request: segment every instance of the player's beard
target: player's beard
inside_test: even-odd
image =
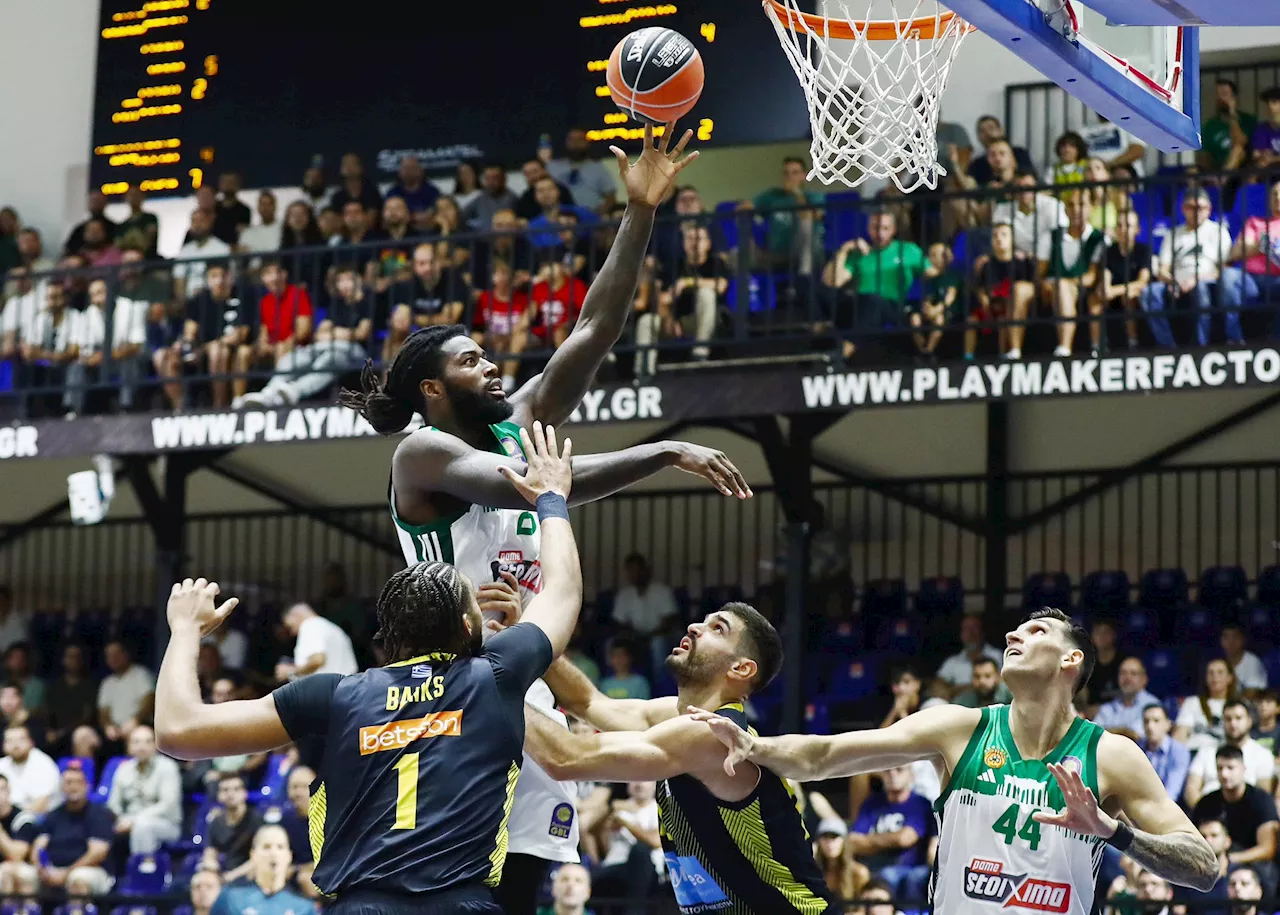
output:
[[[664,665],[676,682],[678,687],[701,687],[712,681],[720,672],[712,659],[698,653],[696,647],[691,647],[682,655],[669,654],[665,660]]]
[[[466,426],[479,427],[503,422],[513,414],[514,406],[507,400],[493,400],[487,394],[459,387],[445,380],[444,386],[455,416],[459,422]]]

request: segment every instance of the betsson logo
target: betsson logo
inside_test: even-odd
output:
[[[359,734],[360,756],[387,751],[402,749],[417,740],[438,737],[456,737],[461,735],[462,710],[429,713],[422,718],[395,721],[381,725],[361,727]]]
[[[885,404],[1108,393],[1132,393],[1154,390],[1242,386],[1252,383],[1271,384],[1280,379],[1280,354],[1273,348],[1192,354],[1073,359],[1047,362],[1003,362],[954,368],[875,371],[803,376],[801,380],[804,403],[808,409]]]

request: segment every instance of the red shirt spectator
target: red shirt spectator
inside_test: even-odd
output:
[[[563,340],[571,323],[578,318],[587,290],[586,284],[576,277],[568,277],[559,262],[552,265],[549,281],[536,283],[533,288],[532,299],[538,309],[538,316],[530,330],[541,340],[546,341],[550,331],[557,344]]]
[[[278,264],[270,263],[263,268],[262,279],[267,288],[259,304],[261,327],[266,330],[268,341],[273,345],[294,338],[298,318],[311,318],[313,314],[312,303],[305,289],[288,283],[284,270]]]
[[[487,290],[481,293],[477,301],[475,329],[494,336],[507,336],[513,333],[520,318],[528,310],[529,296],[524,290],[509,290],[503,295],[494,290]]]

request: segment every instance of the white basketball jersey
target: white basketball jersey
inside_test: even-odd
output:
[[[399,520],[392,496],[390,508],[407,564],[434,560],[452,563],[477,586],[497,580],[501,571],[511,572],[519,583],[524,604],[541,589],[540,534],[536,512],[469,506],[466,510],[425,525],[410,525]],[[578,825],[576,813],[576,783],[555,781],[526,755],[521,769],[508,826],[508,852],[559,862],[578,862]],[[555,706],[554,695],[541,678],[526,693],[526,701],[566,727],[568,722]],[[493,451],[511,456],[524,456],[519,443],[519,427],[509,422],[490,426],[495,438]]]
[[[1096,746],[1104,730],[1086,719],[1077,718],[1060,743],[1044,760],[1022,760],[1008,727],[1008,705],[983,708],[982,716],[947,787],[934,804],[940,838],[931,897],[934,915],[981,915],[985,913],[1055,913],[1086,915],[1096,911],[1095,885],[1105,845],[1100,838],[1037,822],[1031,815],[1037,811],[1060,811],[1065,803],[1046,762],[1059,762],[1080,772],[1085,783],[1097,794]]]

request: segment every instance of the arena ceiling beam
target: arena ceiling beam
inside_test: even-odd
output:
[[[4,547],[21,539],[33,531],[37,530],[58,519],[61,515],[69,510],[69,499],[63,498],[44,509],[18,522],[5,526],[0,535],[0,547]]]

